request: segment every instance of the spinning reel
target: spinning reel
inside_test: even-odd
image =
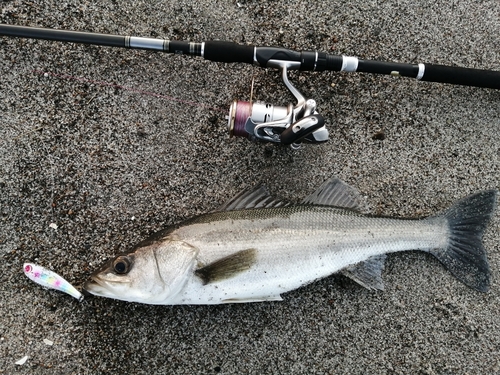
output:
[[[281,70],[283,82],[297,101],[297,105],[290,104],[286,107],[258,102],[253,103],[235,100],[231,105],[228,118],[228,129],[231,136],[245,137],[253,141],[263,141],[290,145],[294,148],[298,148],[301,142],[320,143],[328,140],[328,131],[324,124],[324,118],[316,110],[316,101],[312,99],[307,99],[289,82],[287,74],[288,68],[294,64],[290,61],[270,60],[270,65]]]

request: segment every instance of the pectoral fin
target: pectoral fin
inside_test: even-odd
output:
[[[202,279],[204,285],[213,282],[228,279],[250,268],[256,262],[256,249],[250,248],[251,249],[242,250],[214,262],[196,270],[195,274]]]
[[[382,278],[382,272],[384,268],[384,263],[386,258],[385,254],[372,257],[365,261],[350,266],[342,270],[340,273],[356,282],[362,286],[370,290],[384,290],[384,286]]]

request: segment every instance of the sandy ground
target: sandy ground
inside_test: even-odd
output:
[[[23,276],[22,264],[29,260],[55,270],[80,288],[94,270],[105,260],[167,225],[214,209],[243,189],[263,181],[275,195],[297,202],[333,174],[360,190],[373,214],[417,218],[443,210],[459,198],[486,188],[499,188],[500,164],[500,92],[363,74],[293,73],[290,78],[307,97],[315,98],[332,137],[327,144],[305,146],[298,150],[227,137],[225,116],[233,98],[249,100],[251,81],[255,79],[254,98],[281,106],[293,101],[275,70],[151,52],[0,37],[0,374],[185,374],[204,373],[411,374],[500,374],[500,217],[497,213],[484,237],[492,272],[491,291],[485,295],[466,288],[429,255],[413,252],[390,255],[384,273],[386,292],[372,293],[342,277],[333,276],[285,295],[283,302],[213,306],[149,306],[91,297],[80,303],[63,293],[43,289]],[[196,41],[219,39],[259,45],[277,45],[299,50],[316,50],[389,61],[437,63],[500,70],[500,5],[498,0],[433,2],[398,0],[300,2],[296,1],[129,1],[12,1],[0,1],[1,23]],[[29,357],[24,365],[14,364],[25,355]]]

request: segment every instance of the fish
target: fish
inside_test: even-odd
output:
[[[223,205],[219,210],[195,217],[160,231],[107,262],[94,272],[83,288],[89,294],[131,302],[159,305],[195,305],[273,301],[281,301],[283,294],[339,272],[370,290],[383,290],[382,272],[387,254],[411,250],[418,250],[432,254],[462,283],[480,292],[487,292],[490,284],[490,272],[486,251],[482,243],[483,234],[496,208],[497,190],[482,191],[460,200],[440,214],[420,219],[405,219],[374,216],[363,212],[361,194],[354,188],[335,177],[328,180],[299,204],[291,204],[271,196],[263,185],[244,191]]]
[[[80,303],[85,297],[72,285],[62,277],[54,272],[47,269],[39,265],[32,263],[24,263],[23,270],[26,276],[31,280],[40,285],[44,287],[61,291],[70,295],[77,299]]]

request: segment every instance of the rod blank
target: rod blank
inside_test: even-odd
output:
[[[300,52],[277,47],[258,47],[222,41],[210,41],[199,43],[148,38],[71,31],[0,24],[0,35],[7,36],[29,38],[117,47],[152,50],[195,56],[201,56],[210,61],[248,63],[266,67],[276,67],[276,61],[285,61],[290,63],[289,69],[297,69],[309,71],[336,71],[359,72],[394,75],[419,79],[419,80],[496,89],[500,89],[500,72],[496,71],[428,64],[410,64],[358,59],[355,57],[332,55],[321,52],[304,51]]]
[[[126,47],[125,42],[125,37],[123,36],[93,33],[81,32],[51,29],[19,26],[0,24],[0,35],[27,38],[48,40],[79,43],[99,45],[115,47]]]

